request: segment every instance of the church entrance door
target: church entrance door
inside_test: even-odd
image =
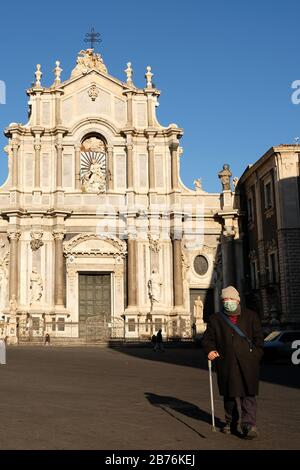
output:
[[[79,273],[79,337],[84,338],[88,341],[94,341],[108,339],[109,325],[111,318],[111,275],[108,273]]]

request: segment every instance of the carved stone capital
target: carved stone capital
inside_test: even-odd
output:
[[[41,149],[41,144],[34,144],[34,150],[36,151],[40,151]]]
[[[59,142],[55,144],[57,151],[62,151],[63,147],[62,143]]]
[[[9,230],[7,234],[10,241],[16,240],[17,241],[18,241],[21,235],[21,232],[17,230]]]
[[[12,139],[11,146],[14,152],[18,151],[18,150],[20,146],[20,141],[16,139]]]
[[[149,247],[151,251],[155,253],[159,253],[159,252],[161,248],[160,243],[158,238],[154,237],[153,238],[151,233],[148,233]]]
[[[179,146],[179,142],[174,141],[170,143],[169,146],[170,149],[173,153],[173,151],[177,151]]]
[[[65,234],[66,233],[65,230],[53,230],[52,234],[55,241],[63,241]]]

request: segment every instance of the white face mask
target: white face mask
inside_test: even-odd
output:
[[[236,311],[238,306],[238,302],[234,300],[228,300],[223,302],[224,309],[228,312],[232,312]]]

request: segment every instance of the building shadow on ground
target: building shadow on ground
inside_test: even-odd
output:
[[[119,352],[142,359],[167,363],[174,364],[182,366],[191,367],[203,370],[208,370],[207,360],[202,348],[198,345],[182,346],[184,347],[170,345],[166,344],[164,352],[156,352],[150,347],[136,347],[129,345],[116,348]],[[274,363],[270,364],[262,362],[260,369],[260,379],[261,381],[288,387],[300,389],[300,367],[286,363]]]
[[[159,395],[149,392],[145,392],[145,396],[151,405],[159,408],[169,415],[173,418],[182,423],[202,438],[207,438],[196,429],[188,423],[183,420],[178,414],[200,421],[211,424],[212,420],[211,414],[201,409],[197,406],[189,402],[170,396],[163,396]],[[217,417],[215,417],[215,423],[217,427],[221,427],[222,421]]]

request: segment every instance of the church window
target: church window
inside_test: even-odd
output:
[[[208,262],[205,256],[201,255],[197,255],[194,261],[194,267],[195,271],[197,274],[202,276],[206,274],[208,270]]]

